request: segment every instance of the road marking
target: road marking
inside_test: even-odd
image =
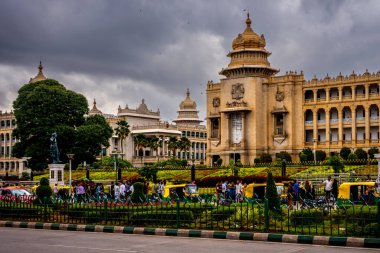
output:
[[[282,251],[282,253],[290,253],[300,251],[306,249],[305,247],[295,247],[297,248],[293,248],[288,250]]]
[[[136,253],[137,251],[126,250],[120,249],[114,249],[98,248],[82,247],[78,246],[62,245],[48,245],[46,246],[55,247],[72,248],[82,249],[97,250],[106,251],[121,252]]]

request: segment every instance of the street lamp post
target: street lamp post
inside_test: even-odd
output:
[[[72,187],[72,161],[74,157],[74,154],[67,154],[67,156],[69,159],[69,188],[70,186],[69,190],[69,194],[71,197],[72,193],[71,189]]]
[[[195,181],[195,162],[194,153],[192,156],[192,160],[191,175],[191,180],[192,182]]]

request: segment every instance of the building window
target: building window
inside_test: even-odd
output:
[[[6,122],[6,126],[9,127],[11,122],[9,121],[11,120],[7,120]]]
[[[4,127],[5,125],[5,121],[1,121],[1,127]]]
[[[211,138],[219,138],[219,123],[220,119],[218,118],[212,118],[211,121]],[[206,138],[206,134],[205,132],[205,136]]]
[[[196,132],[196,138],[199,138],[199,132]]]
[[[205,137],[203,136],[203,132],[200,132],[200,138],[201,138]]]
[[[241,113],[232,113],[231,116],[231,140],[233,144],[237,144],[241,142],[242,138],[242,120]]]

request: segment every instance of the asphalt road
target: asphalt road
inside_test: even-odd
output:
[[[123,252],[130,253],[155,253],[159,252],[172,253],[243,253],[263,252],[268,253],[276,252],[281,253],[318,253],[322,252],[341,253],[352,253],[356,252],[369,253],[380,253],[380,249],[370,249],[358,248],[338,247],[311,245],[278,243],[247,241],[239,241],[216,239],[188,238],[161,236],[133,235],[89,232],[56,231],[52,230],[42,230],[15,228],[8,228],[0,227],[0,253],[11,253],[15,252],[26,253],[32,252],[53,253],[82,253],[86,252],[97,253]]]

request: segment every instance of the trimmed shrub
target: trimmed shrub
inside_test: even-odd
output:
[[[326,158],[326,152],[322,150],[316,150],[316,160],[319,161],[324,161]]]
[[[260,153],[260,161],[263,163],[271,163],[272,161],[272,156],[270,154],[266,153],[262,153],[261,155]]]
[[[176,224],[177,214],[175,211],[157,210],[153,210],[151,211],[146,211],[137,213],[133,213],[133,214],[130,219],[131,223],[131,225],[136,225],[141,226],[145,225],[160,224],[171,225]],[[188,224],[193,222],[194,221],[194,217],[192,212],[190,211],[183,211],[181,210],[179,214],[179,218],[180,224]]]
[[[222,158],[218,158],[217,162],[216,160],[216,165],[219,166],[221,166],[223,162]]]
[[[280,203],[280,199],[278,195],[277,190],[273,176],[271,172],[268,172],[266,190],[265,196],[268,200],[268,206],[271,211],[280,212],[281,212]]]
[[[354,153],[350,153],[348,156],[347,160],[354,160],[358,159],[357,155]]]
[[[277,153],[277,158],[281,159],[281,162],[284,158],[287,162],[291,162],[292,161],[291,156],[288,152],[284,151],[281,151],[278,155]]]
[[[313,151],[310,148],[306,148],[302,150],[299,156],[300,156],[300,160],[303,161],[313,161],[314,159]],[[303,160],[305,158],[304,156],[302,160],[301,153],[302,154],[306,155],[306,160]]]
[[[42,200],[42,199],[46,198],[50,198],[52,194],[53,193],[51,188],[49,184],[49,180],[45,177],[42,177],[40,181],[40,185],[37,187],[36,192],[37,197]]]
[[[355,153],[355,154],[357,157],[357,159],[367,159],[368,157],[367,152],[361,148],[357,148],[354,153]]]
[[[318,209],[312,209],[304,210],[302,209],[297,211],[293,211],[290,215],[290,220],[292,224],[297,226],[302,225],[307,225],[318,224],[322,222],[323,222],[324,216],[323,218],[324,214],[323,211]]]
[[[331,156],[333,157],[329,157],[328,162],[329,165],[333,167],[334,173],[338,173],[345,168],[344,167],[344,166],[342,161],[340,157],[336,156]]]
[[[140,182],[137,182],[133,184],[133,192],[131,197],[131,201],[135,203],[138,203],[145,202],[146,198],[145,194],[144,193],[144,184]]]
[[[368,151],[368,155],[370,159],[374,159],[374,154],[375,154],[379,153],[379,149],[376,147],[371,147]]]
[[[340,151],[340,155],[343,159],[347,160],[350,153],[351,153],[351,149],[347,147],[342,147]]]

